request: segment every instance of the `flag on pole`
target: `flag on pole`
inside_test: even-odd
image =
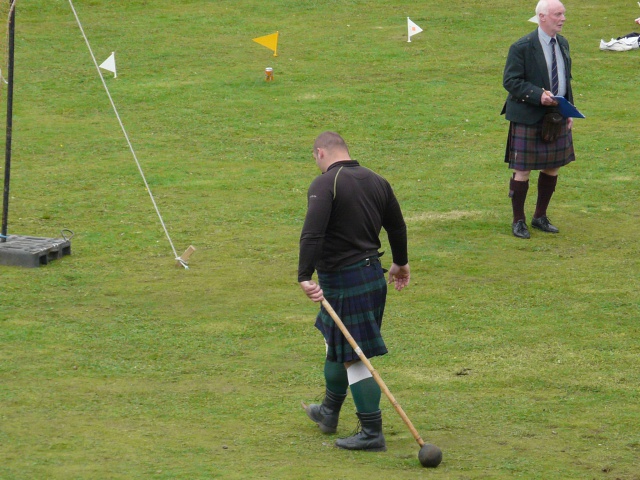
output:
[[[253,39],[253,41],[274,51],[274,56],[277,56],[277,45],[279,33],[278,31],[269,35],[258,37]]]
[[[409,17],[407,17],[408,25],[408,42],[411,42],[410,38],[414,35],[419,33],[423,31],[423,29],[421,28],[412,21],[411,21]]]
[[[113,73],[114,73],[114,78],[117,78],[115,59],[115,52],[112,52],[110,56],[100,65],[100,68],[102,68]]]
[[[536,14],[527,21],[537,24],[539,24],[539,22],[537,14]]]

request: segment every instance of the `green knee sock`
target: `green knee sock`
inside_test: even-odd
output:
[[[372,413],[376,412],[380,409],[381,389],[373,377],[370,377],[350,385],[351,392],[356,406],[356,410],[360,413]]]
[[[343,363],[331,362],[327,360],[325,362],[324,372],[327,389],[336,394],[343,395],[347,393],[348,385],[348,379],[346,369]]]

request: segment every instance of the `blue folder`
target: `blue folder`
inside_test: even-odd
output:
[[[570,117],[579,118],[585,118],[585,116],[572,104],[562,96],[552,96],[558,103],[558,107],[560,111],[561,115],[562,115],[566,118]]]

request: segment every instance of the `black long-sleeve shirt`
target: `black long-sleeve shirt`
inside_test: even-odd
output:
[[[333,163],[325,173],[315,178],[308,189],[308,208],[300,239],[300,249],[298,275],[298,282],[310,280],[315,270],[334,271],[376,254],[381,246],[379,236],[382,227],[386,231],[392,252],[393,262],[401,266],[408,264],[406,227],[399,204],[389,183],[382,177],[370,170],[361,166],[354,160]]]

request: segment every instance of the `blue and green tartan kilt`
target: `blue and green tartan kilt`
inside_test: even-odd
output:
[[[325,298],[333,308],[367,358],[385,354],[388,352],[380,331],[386,300],[387,286],[383,270],[378,259],[367,267],[365,260],[335,272],[318,272],[319,283]],[[358,356],[324,307],[320,308],[315,325],[324,336],[327,346],[327,360],[341,363],[358,360]]]
[[[575,160],[572,133],[568,128],[566,120],[562,126],[560,134],[555,142],[547,143],[542,140],[542,122],[532,125],[511,122],[509,130],[505,159],[511,169],[528,171],[561,167]]]

